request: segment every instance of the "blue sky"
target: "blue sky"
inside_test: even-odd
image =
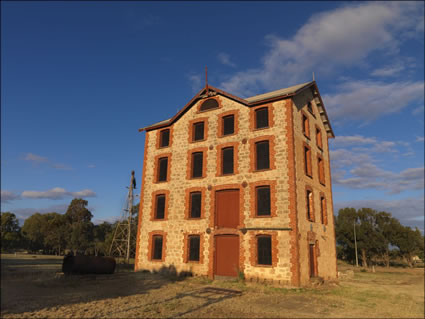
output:
[[[144,133],[138,133],[138,128],[169,118],[185,105],[204,84],[204,67],[208,66],[209,83],[230,93],[245,97],[309,81],[313,71],[336,136],[330,143],[335,213],[341,207],[369,207],[390,212],[406,225],[424,228],[424,2],[418,2],[81,2],[3,2],[1,10],[1,211],[12,211],[22,220],[35,212],[64,212],[74,196],[87,199],[95,221],[112,221],[121,214],[132,168],[139,184],[142,172]]]

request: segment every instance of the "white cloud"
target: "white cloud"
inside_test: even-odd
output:
[[[202,88],[201,75],[199,74],[190,74],[192,75],[188,75],[189,82],[191,83],[192,92],[195,93],[196,93]]]
[[[17,194],[9,191],[5,191],[1,190],[1,202],[3,203],[7,203],[14,200],[20,199],[20,196]]]
[[[96,168],[96,165],[94,164],[90,164],[89,163],[88,168]]]
[[[371,73],[372,76],[387,77],[385,76],[393,76],[404,70],[406,68],[402,65],[397,65],[395,66],[390,66],[382,68],[376,69],[373,71]]]
[[[414,36],[424,31],[418,28],[418,23],[423,20],[423,5],[418,2],[362,2],[352,4],[330,11],[313,15],[296,33],[292,39],[282,39],[275,35],[268,35],[266,39],[271,47],[264,56],[260,67],[237,73],[223,82],[220,87],[229,92],[244,97],[257,93],[259,88],[270,90],[279,88],[305,81],[313,71],[319,74],[330,74],[335,70],[345,66],[352,67],[353,63],[360,64],[373,52],[381,51],[384,55],[397,53],[404,39]]]
[[[323,99],[327,109],[330,118],[337,121],[342,122],[357,120],[369,122],[380,116],[398,112],[409,105],[412,102],[424,100],[424,82],[399,82],[387,83],[367,81],[351,81],[339,85],[337,88],[338,92],[332,95],[323,95]]]
[[[91,190],[87,189],[75,192],[70,192],[65,190],[65,189],[58,187],[45,191],[26,191],[22,192],[21,196],[24,198],[41,199],[50,199],[57,200],[62,199],[68,197],[95,197],[96,193]]]
[[[424,142],[425,141],[425,137],[424,136],[420,137],[418,137],[420,136],[416,137],[416,142]]]
[[[49,166],[55,169],[60,170],[72,170],[72,167],[68,165],[59,163],[56,163],[51,161],[46,157],[41,156],[31,153],[27,153],[24,158],[24,160],[32,162],[37,165],[42,163],[46,163]]]
[[[418,107],[413,110],[412,113],[414,115],[416,115],[420,113],[424,112],[424,105],[422,105]]]
[[[336,214],[340,208],[351,207],[358,209],[363,208],[371,208],[376,210],[389,212],[403,224],[412,227],[418,227],[424,233],[424,196],[420,197],[411,197],[403,199],[391,200],[373,199],[375,200],[362,200],[340,201],[335,201],[334,205],[335,213]]]
[[[49,161],[48,158],[44,157],[31,153],[27,153],[25,157],[24,156],[24,160],[33,162],[38,163],[45,163]]]
[[[222,52],[218,54],[217,57],[220,63],[221,63],[228,66],[232,67],[236,67],[236,64],[231,61],[230,56],[229,54]]]

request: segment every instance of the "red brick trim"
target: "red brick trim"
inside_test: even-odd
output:
[[[153,231],[148,233],[148,260],[152,262],[161,262],[165,261],[166,255],[166,248],[167,240],[166,242],[167,232],[161,231]],[[163,237],[162,254],[162,259],[160,260],[155,260],[151,257],[153,257],[153,236],[155,236],[156,235],[160,235]]]
[[[262,180],[264,181],[259,181],[251,183],[250,184],[250,217],[255,218],[267,218],[276,217],[277,215],[277,208],[276,201],[277,203],[276,192],[277,192],[276,187],[276,180]],[[271,215],[269,216],[258,216],[257,213],[257,196],[256,188],[260,186],[270,186],[270,191],[271,211]]]
[[[250,108],[250,130],[253,131],[263,130],[268,129],[272,127],[274,127],[274,111],[273,106],[270,102],[270,104],[266,104],[260,105],[253,107]],[[255,115],[256,113],[255,111],[262,108],[268,108],[268,120],[269,126],[264,128],[256,128],[256,119]]]
[[[197,113],[202,113],[211,111],[221,109],[222,107],[221,98],[220,100],[219,96],[214,96],[210,97],[200,100],[197,106]],[[216,100],[218,104],[218,108],[215,108],[201,111],[200,109],[202,104],[209,99],[214,99]]]
[[[307,114],[307,113],[302,110],[300,111],[301,115],[301,119],[302,131],[305,137],[309,139],[310,139],[311,134],[310,127],[310,123],[309,118]]]
[[[273,135],[264,135],[266,136],[262,136],[255,138],[249,140],[250,146],[250,172],[259,172],[276,169],[275,168],[275,136]],[[270,168],[268,169],[256,170],[256,149],[255,144],[261,141],[269,141],[269,159],[270,163],[269,164]]]
[[[336,278],[338,278],[337,254],[336,251],[337,251],[336,246],[335,225],[334,215],[333,210],[333,203],[332,184],[331,171],[330,167],[329,152],[329,138],[327,138],[327,156],[328,160],[326,162],[328,170],[329,178],[329,186],[328,184],[330,197],[328,202],[327,203],[327,207],[329,204],[329,210],[331,213],[328,219],[332,226],[333,230],[333,236],[335,252],[335,264]]]
[[[293,286],[300,286],[300,267],[299,244],[298,236],[299,232],[298,223],[297,200],[296,180],[295,149],[294,121],[293,110],[293,103],[292,99],[288,99],[285,106],[286,108],[285,113],[287,133],[286,139],[288,156],[288,166],[287,170],[288,178],[289,208],[289,216],[290,222],[289,224],[292,229],[290,236],[290,252],[291,256],[290,258],[291,282]]]
[[[145,132],[145,133],[144,156],[142,174],[142,180],[140,190],[140,201],[139,205],[138,222],[137,232],[136,247],[135,257],[134,270],[138,272],[139,254],[140,240],[141,232],[141,228],[142,224],[141,224],[143,212],[144,196],[145,185],[146,171],[147,159],[148,137],[149,132]]]
[[[324,160],[322,155],[317,154],[317,161],[318,175],[319,183],[325,186],[325,177]]]
[[[311,178],[313,178],[312,161],[312,151],[310,146],[305,142],[303,142],[303,148],[302,152],[303,156],[304,170],[305,175]],[[306,148],[309,150],[306,156],[305,152],[305,148]]]
[[[318,148],[322,151],[323,151],[323,147],[322,132],[319,126],[317,125],[315,125],[316,130],[315,134],[316,138],[316,144]]]
[[[208,245],[209,243],[208,250],[208,278],[212,280],[213,278],[214,280],[214,272],[215,244],[215,239],[213,234],[212,234],[208,236],[210,237],[209,238]]]
[[[205,243],[204,234],[203,234],[199,232],[185,232],[184,235],[184,242],[183,257],[183,261],[184,263],[197,264],[203,264],[204,262],[204,255]],[[199,257],[199,261],[189,261],[189,236],[191,236],[194,235],[200,236],[200,246]]]
[[[188,158],[187,171],[186,178],[189,180],[194,180],[201,179],[206,177],[207,163],[207,152],[208,148],[206,147],[199,147],[192,149],[188,150]],[[192,169],[193,165],[192,160],[192,153],[202,152],[203,154],[203,162],[202,173],[202,177],[198,177],[194,178],[192,176]]]
[[[230,176],[238,174],[239,172],[238,165],[239,167],[238,146],[238,142],[230,142],[218,145],[217,146],[217,150],[216,171],[216,176]],[[223,175],[222,172],[222,148],[233,147],[234,151],[234,161],[233,165],[234,170],[233,174],[227,174]]]
[[[154,161],[155,165],[154,166],[154,183],[165,183],[170,181],[171,167],[171,165],[172,153],[164,153],[156,156],[155,155]],[[167,173],[167,177],[166,181],[158,181],[159,173],[159,160],[160,158],[164,158],[166,157],[168,158]]]
[[[170,191],[168,190],[159,190],[152,192],[152,200],[151,198],[152,204],[151,209],[150,220],[153,221],[164,221],[168,220],[168,209],[169,205]],[[163,194],[165,195],[165,201],[164,218],[162,219],[157,219],[155,218],[156,206],[156,196]]]
[[[252,266],[257,267],[272,268],[277,266],[278,260],[278,247],[277,232],[275,231],[270,232],[262,231],[256,231],[252,233],[251,232],[250,245],[250,262]],[[271,236],[272,246],[272,265],[266,265],[258,264],[258,243],[257,238],[262,235]]]
[[[189,135],[188,142],[189,144],[202,142],[207,140],[208,136],[208,117],[203,117],[201,118],[197,118],[189,121],[189,126],[188,131],[189,129]],[[204,139],[195,141],[193,140],[194,138],[194,124],[198,123],[200,122],[204,122]]]
[[[205,218],[205,215],[206,191],[205,187],[190,187],[192,188],[187,188],[185,191],[185,219],[188,220],[197,220]],[[201,217],[199,218],[190,218],[190,194],[193,192],[201,192]]]
[[[231,110],[233,111],[229,111],[222,113],[218,115],[217,136],[219,138],[223,137],[227,137],[231,136],[236,135],[239,133],[239,110]],[[233,134],[223,135],[223,118],[228,116],[230,115],[234,115],[234,132]]]
[[[157,130],[156,135],[157,135],[156,140],[156,148],[159,149],[165,149],[172,146],[173,136],[173,127],[172,125],[168,127],[167,127]],[[160,146],[161,138],[161,132],[168,129],[169,129],[170,133],[169,134],[169,145],[164,147],[162,147]]]
[[[306,215],[306,219],[310,222],[315,222],[315,218],[314,199],[314,194],[313,189],[311,186],[307,185],[305,187],[305,203]],[[308,215],[308,201],[309,201],[311,211],[312,211],[312,216],[311,220],[310,217]],[[310,198],[307,198],[307,191],[310,191],[311,193],[311,201]]]
[[[239,190],[239,197],[240,195],[239,202],[240,211],[239,226],[241,228],[245,227],[244,220],[245,222],[244,209],[244,202],[245,204],[244,197],[245,197],[244,192],[245,188],[244,188],[239,184],[225,184],[223,185],[213,186],[210,192],[210,212],[209,227],[214,229],[215,225],[215,218],[216,214],[215,209],[216,209],[215,200],[215,195],[217,191],[230,189]]]

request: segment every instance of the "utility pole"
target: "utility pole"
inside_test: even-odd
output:
[[[357,249],[356,234],[356,223],[355,219],[353,223],[354,229],[354,233],[355,249],[356,265],[357,268],[358,266],[358,256]]]

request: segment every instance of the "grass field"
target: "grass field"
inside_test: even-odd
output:
[[[323,317],[352,318],[424,318],[424,269],[376,268],[376,272],[363,272],[343,263],[339,264],[339,271],[351,273],[351,275],[340,278],[339,282],[314,288],[285,289],[259,284],[230,281],[210,281],[202,277],[193,277],[184,279],[166,278],[156,274],[129,271],[122,267],[113,275],[64,276],[59,274],[63,257],[35,255],[1,255],[1,316],[5,318],[39,317],[62,318],[75,317],[79,318],[102,317],[128,318],[133,317],[173,317],[270,318],[319,318]]]

